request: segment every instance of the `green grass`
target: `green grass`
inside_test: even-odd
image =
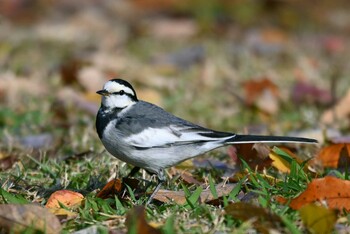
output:
[[[65,161],[50,160],[45,157],[38,159],[30,158],[35,163],[30,167],[16,171],[17,165],[10,171],[0,174],[0,181],[2,185],[0,203],[17,203],[30,202],[34,200],[40,201],[41,204],[45,204],[50,193],[60,188],[65,188],[81,192],[86,195],[83,204],[76,210],[78,217],[63,224],[65,230],[69,232],[96,225],[104,230],[108,228],[125,229],[125,216],[134,206],[145,204],[147,196],[137,197],[129,186],[129,199],[121,200],[117,197],[105,199],[96,198],[96,189],[101,187],[107,180],[109,174],[108,170],[113,169],[112,162],[119,164],[121,169],[120,173],[124,175],[127,169],[118,162],[108,155],[104,154],[97,157],[92,153],[90,155]],[[311,177],[302,170],[304,169],[286,154],[284,157],[292,163],[290,174],[283,175],[278,173],[273,169],[267,170],[266,174],[276,174],[276,181],[269,180],[264,175],[254,171],[244,163],[243,170],[247,171],[247,176],[238,181],[237,186],[228,195],[223,198],[223,206],[216,206],[200,203],[198,199],[203,190],[202,186],[189,187],[179,180],[173,182],[164,186],[184,190],[186,195],[186,202],[183,206],[174,203],[155,205],[159,203],[151,204],[147,209],[147,220],[160,223],[164,233],[198,233],[209,232],[213,230],[226,231],[235,230],[240,233],[254,228],[248,224],[225,215],[222,209],[233,201],[239,201],[237,195],[243,192],[252,196],[249,202],[268,209],[282,218],[288,231],[293,233],[298,227],[299,217],[296,211],[291,210],[288,206],[278,204],[273,197],[279,195],[286,197],[294,197],[304,190]],[[205,172],[213,196],[217,198],[217,192],[214,185],[220,180],[207,170],[201,169],[194,170]],[[28,185],[31,191],[40,190],[35,196],[27,194]],[[276,152],[283,156],[283,151],[276,148]],[[22,186],[25,181],[26,187]],[[104,172],[103,167],[107,167]]]

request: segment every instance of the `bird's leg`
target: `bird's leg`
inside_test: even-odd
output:
[[[134,167],[128,174],[127,176],[123,178],[123,184],[126,184],[124,180],[134,176],[140,169],[140,167]],[[127,190],[125,186],[124,185],[123,193],[122,191],[122,196],[120,197],[124,197],[126,192],[127,192]]]
[[[157,173],[158,181],[158,183],[156,187],[151,195],[148,200],[146,204],[146,206],[150,204],[152,201],[154,197],[159,190],[162,185],[166,180],[166,178],[164,174],[164,170],[163,169],[159,169],[161,170]]]
[[[140,169],[140,167],[134,167],[129,173],[126,177],[126,178],[133,177]]]

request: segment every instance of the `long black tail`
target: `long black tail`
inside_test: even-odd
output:
[[[227,140],[226,141],[227,144],[232,144],[253,143],[302,143],[307,144],[318,143],[318,141],[314,139],[308,138],[299,137],[279,136],[274,136],[254,135],[236,135],[231,138]]]

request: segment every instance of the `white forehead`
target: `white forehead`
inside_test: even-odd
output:
[[[122,90],[126,93],[128,93],[134,96],[136,94],[133,91],[133,90],[126,86],[122,84],[115,82],[111,81],[107,81],[109,82],[106,82],[103,88],[104,89],[108,91],[109,93],[118,92]]]

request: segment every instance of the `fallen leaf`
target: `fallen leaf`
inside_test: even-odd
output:
[[[293,209],[297,210],[304,206],[304,205],[318,201],[321,202],[326,202],[327,206],[333,209],[350,211],[350,199],[349,201],[350,193],[350,181],[346,180],[339,179],[331,176],[325,176],[327,177],[317,179],[313,179],[308,185],[305,191],[298,196],[292,200],[289,206]]]
[[[168,172],[171,177],[176,176],[180,176],[180,177],[183,181],[185,183],[188,185],[194,185],[192,184],[199,185],[204,184],[201,182],[192,175],[192,173],[191,173],[185,169],[181,169],[176,166],[169,169]]]
[[[243,221],[247,221],[251,220],[254,226],[259,232],[264,233],[269,233],[273,229],[280,229],[284,224],[281,218],[277,214],[272,213],[268,210],[248,203],[238,202],[236,203],[232,203],[225,207],[226,214],[231,216],[236,219],[242,220]]]
[[[336,213],[334,210],[318,205],[314,204],[308,204],[299,209],[300,216],[302,220],[305,225],[311,232],[312,233],[325,234],[332,233],[332,231],[336,222],[337,218]]]
[[[190,160],[186,160],[176,165],[175,167],[179,169],[193,169],[195,167],[192,159],[188,159]]]
[[[330,89],[324,89],[317,87],[314,83],[310,83],[310,84],[304,81],[300,80],[294,84],[294,86],[291,92],[293,102],[297,104],[303,103],[312,104],[316,104],[327,105],[331,104],[333,100],[331,94]]]
[[[68,190],[60,190],[51,194],[51,195],[48,200],[46,205],[44,205],[48,208],[61,208],[60,203],[67,207],[72,208],[79,206],[84,198],[85,197],[81,194],[80,193]]]
[[[270,152],[269,157],[273,162],[272,161],[272,166],[279,170],[280,172],[285,173],[289,173],[290,171],[291,164],[288,160],[290,159],[286,158],[288,159],[285,158],[288,157],[295,160],[299,163],[301,163],[301,159],[300,161],[297,156],[287,148],[285,147],[281,147],[277,148],[277,146],[275,149]],[[282,155],[282,154],[286,154],[287,155]]]
[[[276,153],[275,152],[271,152],[269,155],[270,159],[274,162],[272,162],[272,166],[279,170],[280,172],[285,173],[289,173],[290,171],[290,163],[281,157]]]
[[[79,70],[77,75],[77,79],[80,85],[84,88],[87,93],[96,93],[97,90],[102,88],[104,84],[107,80],[106,78],[106,74],[101,71],[102,70],[96,67],[91,66],[89,67],[84,67]]]
[[[229,153],[231,158],[237,157],[243,160],[248,164],[250,168],[260,170],[270,167],[273,161],[268,157],[270,152],[270,149],[268,145],[262,144],[235,144],[236,152],[236,156],[234,155],[234,151],[231,149]],[[242,166],[241,164],[242,164],[241,160],[238,160],[237,163]]]
[[[180,174],[180,176],[185,183],[189,185],[201,185],[202,183],[196,179],[195,179],[191,173],[184,171]]]
[[[155,196],[154,195],[154,199],[164,203],[170,202],[172,201],[178,204],[183,205],[187,202],[184,191],[159,190]],[[215,189],[219,198],[227,195],[235,188],[236,184],[225,184],[221,183],[217,185],[216,184]],[[209,203],[213,200],[215,199],[212,193],[208,187],[207,189],[203,190],[201,194],[200,195],[199,202],[202,203]]]
[[[253,105],[257,106],[260,110],[265,112],[269,114],[276,114],[279,108],[279,102],[280,96],[278,87],[271,81],[266,77],[258,80],[251,80],[244,83],[243,86],[245,94],[245,101],[248,106],[253,106]]]
[[[0,152],[0,171],[6,170],[12,167],[14,163],[18,160],[18,157],[15,155],[10,154],[12,155],[10,155]]]
[[[162,233],[160,230],[153,227],[148,224],[145,218],[146,218],[145,209],[143,206],[135,206],[128,214],[126,219],[126,223],[128,231],[128,233],[147,234],[158,234]]]
[[[326,125],[330,125],[336,123],[340,121],[348,120],[350,113],[350,104],[349,106],[350,100],[350,88],[347,93],[342,99],[338,101],[336,105],[330,108],[323,113],[321,117],[321,123]]]
[[[49,210],[52,214],[56,215],[57,218],[61,221],[65,221],[73,219],[78,216],[78,214],[77,212],[73,212],[63,208],[50,208]]]
[[[72,58],[74,59],[63,60],[65,61],[61,64],[60,69],[61,80],[62,80],[64,84],[69,85],[76,83],[78,83],[77,80],[78,75],[79,71],[83,66],[86,62],[76,58]]]
[[[341,143],[337,144],[333,144],[323,148],[318,154],[312,161],[313,164],[321,164],[322,167],[331,168],[337,168],[341,166],[346,166],[350,160],[350,143]]]
[[[29,204],[22,205],[14,204],[0,204],[0,228],[7,230],[6,233],[23,233],[27,229],[33,229],[37,232],[48,233],[60,233],[61,225],[59,221],[56,216],[50,213],[49,210],[44,208],[37,205]]]
[[[117,195],[122,189],[122,183],[120,179],[114,179],[110,181],[103,187],[103,188],[96,196],[103,199],[107,198],[111,196]]]

